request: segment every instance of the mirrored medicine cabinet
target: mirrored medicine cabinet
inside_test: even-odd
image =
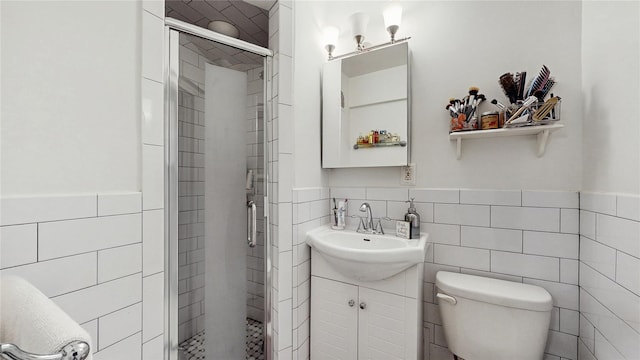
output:
[[[409,161],[410,118],[409,53],[407,41],[365,51],[352,56],[331,60],[325,64],[323,69],[322,160],[322,168],[382,167],[407,165]]]

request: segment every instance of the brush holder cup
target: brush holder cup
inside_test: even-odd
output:
[[[535,114],[539,111],[544,111],[544,107],[546,102],[538,102],[532,105],[532,112],[530,115],[530,119],[533,121],[534,125],[541,125],[550,124],[560,120],[561,100],[558,100],[557,103],[553,104],[550,111],[546,115],[544,114],[538,118],[535,117],[542,114]]]
[[[526,116],[524,121],[519,121],[511,123],[505,124],[504,127],[507,128],[530,126],[545,125],[554,123],[560,120],[561,105],[561,101],[558,97],[557,102],[549,100],[545,102],[537,102],[533,104],[526,110],[522,114]],[[508,112],[506,118],[508,119],[510,115]]]
[[[474,111],[468,119],[464,114],[461,114],[457,117],[452,117],[450,124],[450,133],[455,132],[461,131],[478,130],[479,128],[479,124],[477,116]]]

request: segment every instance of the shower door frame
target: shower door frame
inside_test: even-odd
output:
[[[164,188],[165,206],[165,282],[164,360],[178,360],[178,201],[178,95],[179,65],[179,34],[184,33],[253,53],[263,57],[264,85],[263,97],[263,131],[264,207],[264,270],[265,276],[263,337],[265,360],[272,359],[272,337],[271,294],[272,280],[271,239],[269,219],[268,165],[269,157],[267,133],[267,122],[271,117],[271,83],[273,60],[273,52],[268,49],[171,18],[165,18],[165,59],[164,63],[165,127],[165,184]]]

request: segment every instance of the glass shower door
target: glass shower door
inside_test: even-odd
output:
[[[176,157],[177,175],[175,180],[169,179],[169,188],[174,187],[178,201],[169,201],[171,207],[177,207],[177,218],[173,225],[177,231],[176,247],[177,260],[176,298],[170,306],[177,306],[177,315],[168,322],[177,328],[174,343],[181,345],[178,359],[265,359],[263,325],[265,318],[265,239],[264,202],[265,193],[264,170],[264,130],[263,120],[264,87],[262,78],[264,61],[262,56],[198,37],[172,31],[170,37],[175,36],[170,46],[178,46],[178,52],[169,50],[177,59],[171,62],[176,80],[177,99],[175,106],[177,121],[173,124],[177,139]],[[256,205],[256,230],[255,247],[248,244],[250,217],[247,206],[250,200]]]

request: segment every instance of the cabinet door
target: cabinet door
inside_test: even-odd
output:
[[[356,286],[312,276],[311,281],[311,320],[310,330],[311,346],[310,351],[312,360],[338,359],[343,360],[357,360],[358,312],[358,290]],[[351,306],[349,301],[353,301]]]
[[[375,359],[384,360],[390,360],[394,359],[403,360],[416,359],[420,351],[415,344],[419,344],[418,333],[415,319],[417,315],[417,300],[366,288],[359,287],[359,327],[358,360],[365,360]]]

